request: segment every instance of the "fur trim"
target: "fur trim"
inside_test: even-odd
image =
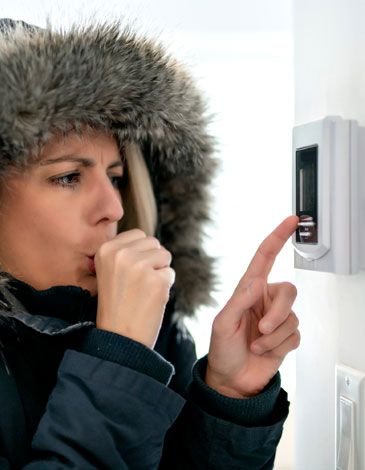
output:
[[[161,242],[173,255],[172,267],[176,270],[175,290],[176,310],[189,316],[201,305],[216,305],[210,293],[217,282],[214,272],[214,259],[206,254],[202,248],[204,224],[210,222],[209,186],[218,167],[218,161],[213,155],[214,141],[207,131],[208,122],[204,100],[185,69],[171,58],[160,45],[146,38],[142,38],[118,22],[88,26],[75,26],[67,32],[36,28],[19,22],[6,27],[0,25],[0,172],[5,171],[8,165],[21,165],[30,150],[47,141],[53,129],[68,130],[71,124],[76,127],[84,123],[112,129],[122,142],[126,139],[137,143],[141,146],[152,177],[158,208],[159,223],[157,235]]]

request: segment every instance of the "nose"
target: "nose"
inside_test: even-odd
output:
[[[94,198],[89,198],[93,200],[94,214],[99,219],[106,219],[111,222],[115,222],[120,220],[123,217],[124,213],[120,191],[114,187],[110,179],[106,174],[95,182],[94,191]]]

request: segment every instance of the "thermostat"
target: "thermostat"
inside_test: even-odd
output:
[[[360,232],[363,225],[361,209],[363,200],[363,192],[359,183],[359,178],[365,168],[361,158],[364,141],[364,128],[359,126],[355,120],[345,120],[338,116],[328,116],[323,119],[297,126],[293,130],[293,213],[299,217],[298,228],[292,238],[295,250],[294,263],[296,268],[342,274],[357,273],[362,266],[363,251],[360,246]],[[365,237],[361,233],[361,239]]]

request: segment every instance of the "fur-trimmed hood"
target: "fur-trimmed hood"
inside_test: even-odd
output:
[[[20,163],[30,150],[47,139],[52,129],[66,130],[71,123],[84,123],[112,129],[122,143],[126,139],[140,144],[151,175],[158,208],[158,224],[157,235],[163,245],[172,253],[173,259],[171,265],[176,272],[175,289],[175,307],[179,313],[190,315],[201,305],[214,305],[212,290],[217,282],[214,270],[214,259],[206,254],[202,246],[205,224],[210,221],[210,202],[209,187],[219,163],[213,155],[213,141],[207,130],[207,119],[204,101],[188,73],[155,42],[139,36],[118,22],[88,26],[75,26],[66,32],[38,28],[10,20],[0,20],[0,172],[5,171],[7,166]]]

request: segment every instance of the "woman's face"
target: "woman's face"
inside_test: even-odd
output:
[[[66,138],[50,140],[43,148],[40,161],[30,167],[20,176],[11,176],[2,190],[0,205],[0,264],[3,270],[38,289],[45,289],[55,285],[75,285],[89,290],[93,296],[97,293],[96,277],[89,269],[88,255],[92,257],[103,243],[114,238],[117,233],[117,223],[123,216],[123,210],[121,196],[118,188],[123,174],[123,165],[117,143],[113,137],[97,132],[86,132],[81,138],[74,133],[70,133]]]

